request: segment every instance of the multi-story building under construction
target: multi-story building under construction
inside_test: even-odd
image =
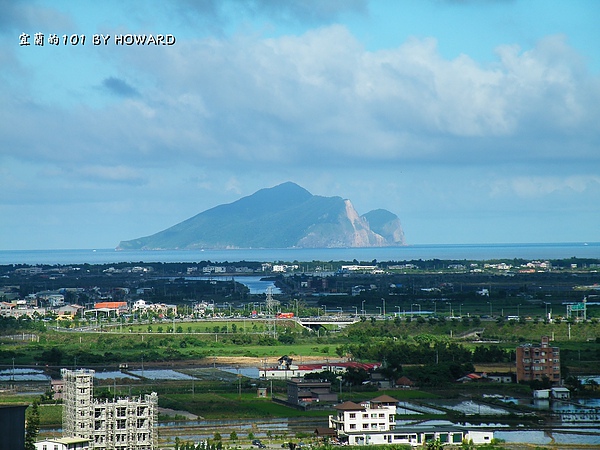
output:
[[[90,440],[90,448],[96,450],[153,450],[157,447],[158,435],[157,431],[158,405],[158,397],[155,392],[141,397],[116,398],[112,400],[94,399],[93,392],[94,370],[84,369],[72,370],[62,369],[61,374],[64,381],[63,400],[63,432],[64,436],[81,437]]]

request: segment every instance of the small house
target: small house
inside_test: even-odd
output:
[[[551,397],[554,399],[562,400],[571,398],[570,397],[570,392],[568,388],[562,387],[553,387],[555,388],[551,388]]]

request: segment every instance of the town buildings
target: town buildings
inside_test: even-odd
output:
[[[93,388],[94,370],[84,369],[72,370],[62,369],[61,372],[64,383],[63,396],[63,435],[68,437],[89,439],[90,443],[89,448],[95,450],[154,450],[157,446],[158,395],[154,393],[137,398],[116,398],[112,400],[101,400],[93,398]]]
[[[548,336],[543,336],[540,344],[524,344],[516,348],[516,368],[517,382],[542,381],[547,378],[552,385],[561,385],[560,352],[559,348],[550,346]]]

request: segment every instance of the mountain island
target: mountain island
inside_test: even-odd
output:
[[[333,248],[356,247],[387,247],[405,245],[404,235],[399,218],[395,214],[383,209],[374,210],[360,216],[349,200],[338,197],[326,197],[314,195],[295,183],[287,182],[271,188],[262,189],[251,195],[230,203],[217,206],[150,236],[120,242],[117,250],[202,249],[252,248]]]

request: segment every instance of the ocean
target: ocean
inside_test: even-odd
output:
[[[380,261],[443,260],[474,260],[481,261],[519,258],[531,260],[565,259],[573,257],[580,258],[600,258],[600,242],[582,243],[478,244],[412,245],[400,247],[370,248],[302,249],[247,249],[209,250],[117,251],[113,249],[31,250],[0,250],[0,264],[58,265],[81,264],[106,264],[124,262],[187,262],[191,263],[205,261],[216,263],[247,261],[267,262],[348,261],[370,262],[374,260]]]

